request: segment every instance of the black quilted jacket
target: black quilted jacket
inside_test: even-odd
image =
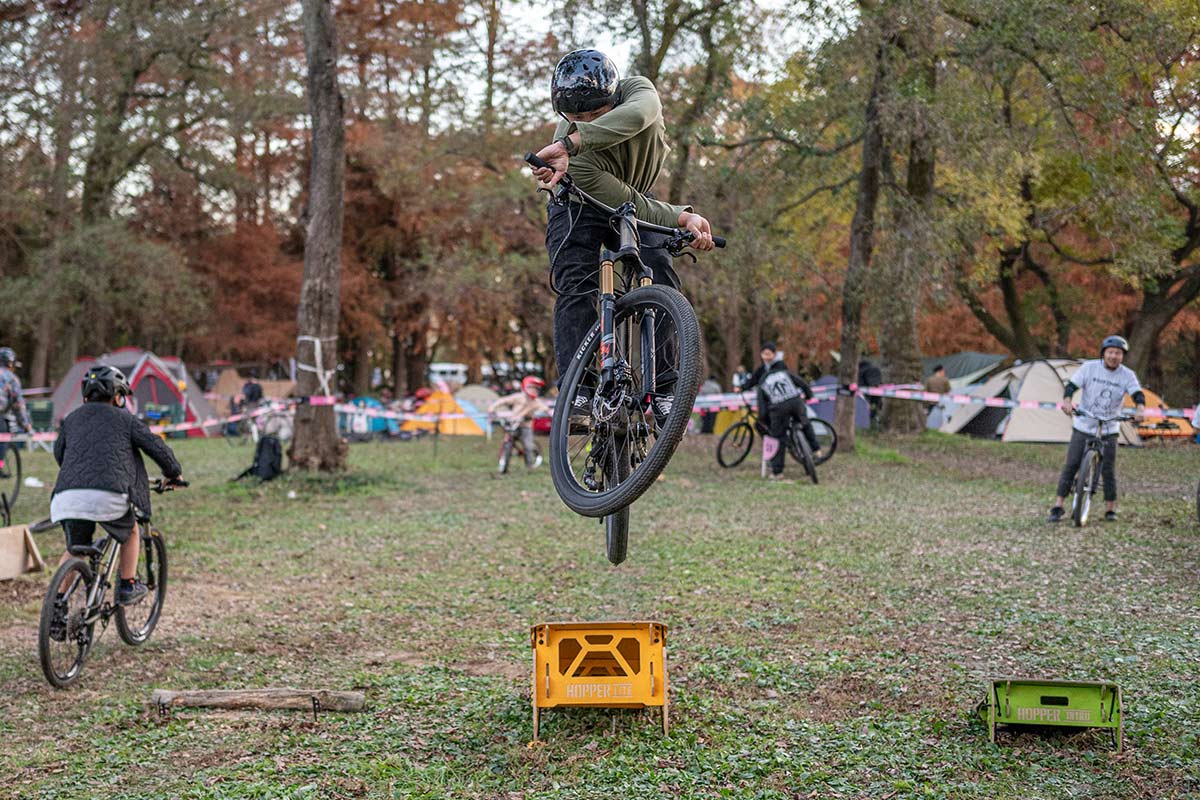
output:
[[[146,514],[150,514],[150,496],[147,472],[141,456],[143,452],[154,460],[168,479],[181,476],[181,467],[170,448],[141,421],[124,409],[103,402],[86,402],[63,420],[55,446],[55,458],[61,467],[53,493],[73,489],[95,489],[126,493],[134,504]]]

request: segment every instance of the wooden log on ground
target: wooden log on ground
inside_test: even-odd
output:
[[[227,709],[282,710],[312,711],[315,697],[320,711],[356,712],[364,709],[365,697],[362,692],[312,689],[266,688],[243,690],[192,690],[176,691],[160,689],[154,691],[151,700],[151,707],[189,707]]]

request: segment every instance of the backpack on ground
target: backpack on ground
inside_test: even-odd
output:
[[[283,453],[279,438],[273,435],[263,435],[258,441],[256,446],[252,465],[234,479],[238,480],[252,475],[264,481],[272,480],[283,473],[282,463]]]

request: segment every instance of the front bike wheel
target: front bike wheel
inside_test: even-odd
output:
[[[615,566],[623,562],[627,558],[628,534],[630,508],[627,506],[604,517],[607,559]],[[605,474],[606,480],[616,485],[627,479],[630,469],[630,460],[627,453],[618,453],[616,458],[609,461],[610,466]]]
[[[666,466],[687,427],[699,385],[699,329],[694,311],[680,292],[667,286],[651,285],[634,289],[616,300],[611,354],[616,364],[612,382],[601,386],[600,327],[595,325],[577,349],[563,381],[552,419],[550,454],[551,473],[556,490],[567,506],[583,516],[604,517],[630,505],[649,489]],[[656,353],[642,352],[642,322],[654,330]],[[648,358],[654,361],[657,385],[644,387],[643,369]],[[609,459],[628,458],[629,470],[623,479],[609,467]],[[570,412],[578,407],[574,421]]]
[[[167,588],[167,556],[165,542],[160,531],[150,528],[148,534],[142,536],[141,550],[136,577],[150,589],[148,595],[136,604],[118,607],[116,613],[116,626],[121,639],[131,646],[141,645],[149,638],[161,616]]]
[[[831,458],[836,450],[838,442],[837,433],[833,426],[821,419],[809,419],[811,423],[821,454],[818,458],[814,453],[814,463],[818,465],[823,464]]]
[[[819,482],[811,448],[801,428],[796,425],[791,425],[788,430],[789,435],[788,448],[794,459],[801,464],[806,474],[815,485]]]
[[[88,615],[87,601],[95,579],[89,564],[83,559],[73,557],[58,568],[50,582],[42,605],[38,633],[38,650],[41,667],[46,678],[54,687],[65,688],[78,679],[91,648],[93,640],[94,623],[84,623]]]
[[[743,421],[730,426],[722,435],[718,443],[716,456],[718,462],[722,467],[729,468],[735,467],[741,463],[752,450],[755,436],[753,427],[747,422]]]
[[[498,473],[502,475],[507,473],[508,467],[512,452],[513,444],[512,439],[506,435],[505,439],[501,445],[498,462]]]
[[[22,477],[22,467],[20,451],[13,442],[9,441],[4,460],[4,469],[8,476],[0,479],[0,493],[6,502],[7,508],[11,512],[15,505],[21,487]]]
[[[1087,523],[1096,482],[1098,478],[1100,457],[1099,452],[1093,450],[1086,454],[1076,477],[1075,494],[1072,509],[1072,516],[1075,527],[1084,527]]]

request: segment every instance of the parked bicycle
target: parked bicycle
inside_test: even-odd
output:
[[[767,428],[747,402],[743,407],[743,416],[725,431],[718,442],[716,453],[718,463],[724,468],[732,468],[740,465],[752,450],[756,435],[761,437],[767,435]],[[832,457],[837,447],[837,434],[833,427],[810,413],[809,419],[818,443],[820,455],[811,454],[814,467],[824,463]],[[794,460],[804,466],[804,451],[810,448],[801,428],[793,423],[789,424],[785,443]]]
[[[527,465],[532,468],[541,467],[543,460],[540,450],[534,441],[532,457],[527,457],[525,446],[521,436],[521,428],[525,425],[532,425],[532,420],[526,420],[514,418],[498,418],[493,420],[503,431],[503,437],[500,448],[497,473],[501,475],[506,474],[514,455],[524,460]]]
[[[554,191],[555,202],[574,200],[606,214],[621,243],[616,253],[604,249],[599,258],[598,320],[578,347],[561,382],[551,426],[550,467],[555,488],[566,505],[580,515],[606,518],[606,547],[609,560],[616,565],[626,558],[628,534],[628,507],[652,485],[668,463],[686,429],[700,382],[699,329],[695,313],[685,297],[672,287],[654,284],[652,271],[642,262],[639,230],[667,235],[663,248],[677,258],[694,237],[690,231],[650,224],[637,219],[632,202],[614,210],[578,188],[568,174],[562,175]],[[529,152],[524,159],[534,168],[549,168],[543,160]],[[712,237],[717,247],[725,247],[724,238]]]
[[[110,588],[115,593],[119,543],[110,535],[91,545],[76,545],[69,548],[71,558],[62,564],[51,579],[42,605],[38,633],[38,652],[43,674],[54,687],[64,688],[77,681],[94,646],[107,627],[110,619],[115,617],[118,633],[123,641],[135,647],[147,641],[160,619],[167,588],[168,564],[164,533],[139,509],[133,507],[141,537],[141,551],[136,578],[147,586],[149,593],[135,604],[123,606],[109,600]],[[158,479],[150,487],[158,494],[188,486],[187,482]],[[35,530],[46,530],[54,526],[47,520],[31,527]],[[99,635],[94,631],[98,622],[101,627]]]
[[[1082,527],[1087,524],[1093,497],[1101,485],[1104,442],[1098,434],[1087,434],[1084,455],[1075,479],[1071,508],[1071,516],[1076,527]],[[1098,433],[1106,423],[1131,419],[1129,415],[1120,415],[1110,418],[1099,418],[1080,409],[1076,409],[1074,415],[1096,420]]]

